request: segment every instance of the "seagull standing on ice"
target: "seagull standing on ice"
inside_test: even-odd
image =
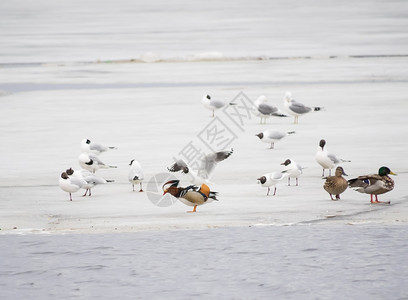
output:
[[[260,117],[260,121],[261,125],[266,123],[266,119],[270,117],[271,116],[282,117],[286,117],[286,115],[282,114],[278,108],[274,106],[267,103],[267,99],[264,95],[260,95],[254,103],[255,109],[255,114]]]
[[[298,186],[298,179],[299,177],[302,173],[302,167],[294,161],[289,159],[288,159],[284,161],[286,162],[281,163],[281,165],[285,166],[283,170],[287,172],[286,173],[288,176],[288,186],[290,186],[290,182],[291,178],[295,178],[296,180],[296,186]]]
[[[66,172],[63,172],[60,177],[59,180],[59,187],[64,191],[69,193],[70,201],[72,201],[72,193],[73,193],[77,192],[80,188],[86,184],[86,181],[82,179],[76,178],[70,178]]]
[[[272,186],[274,186],[274,191],[273,195],[276,195],[276,184],[282,180],[287,174],[286,175],[286,171],[282,171],[280,172],[276,172],[268,173],[256,179],[260,182],[259,183],[264,187],[267,187],[267,195],[269,195],[271,185]]]
[[[317,151],[315,155],[315,160],[316,158],[317,163],[321,165],[323,169],[322,177],[324,177],[324,173],[325,169],[329,169],[329,176],[331,176],[331,169],[335,168],[340,162],[350,162],[350,160],[346,160],[337,158],[335,154],[329,153],[326,148],[325,150],[326,141],[322,138],[319,143],[319,146]]]
[[[195,184],[195,185],[199,186],[204,183],[208,183],[208,182],[217,163],[226,159],[233,153],[233,148],[229,151],[221,151],[208,154],[201,160],[200,166],[197,173],[192,170],[190,166],[187,165],[182,159],[178,160],[167,169],[171,172],[175,172],[182,171],[182,173],[189,175],[191,183]]]
[[[92,142],[88,139],[83,139],[81,142],[81,148],[83,152],[91,153],[95,155],[98,155],[109,150],[110,149],[118,149],[115,147],[107,147],[102,145],[98,143]]]
[[[273,130],[267,130],[255,135],[263,142],[271,144],[270,149],[274,149],[274,144],[279,141],[283,138],[290,134],[294,134],[295,132],[293,131],[289,132],[285,132]]]
[[[133,159],[133,160],[130,161],[130,169],[128,175],[128,179],[132,184],[133,192],[135,184],[140,184],[140,188],[139,192],[143,192],[142,183],[142,182],[144,179],[144,173],[141,166],[138,161]]]
[[[112,166],[104,164],[98,157],[89,153],[84,152],[80,154],[78,158],[80,166],[84,169],[94,173],[99,169],[102,168],[117,168],[117,166]]]
[[[215,115],[215,111],[220,109],[227,105],[227,102],[223,100],[216,99],[212,99],[210,95],[206,94],[208,95],[203,96],[202,101],[203,105],[208,109],[212,111],[212,117],[216,116]],[[235,105],[235,103],[228,103],[228,105]]]
[[[312,111],[319,111],[323,109],[322,107],[309,107],[292,99],[292,95],[291,92],[286,92],[284,100],[284,105],[285,109],[290,115],[294,116],[294,123],[298,125],[298,117],[303,115]]]
[[[91,196],[91,189],[97,185],[101,184],[105,184],[109,182],[113,182],[113,180],[107,180],[94,174],[87,170],[83,169],[78,170],[74,170],[70,168],[66,170],[66,174],[72,179],[84,180],[85,182],[81,187],[81,188],[86,190],[83,196],[86,196],[88,191],[89,192],[89,196]]]

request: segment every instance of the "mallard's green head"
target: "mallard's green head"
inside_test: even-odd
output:
[[[382,176],[386,176],[390,174],[391,175],[398,175],[393,172],[387,167],[384,166],[380,168],[378,172],[379,175]]]

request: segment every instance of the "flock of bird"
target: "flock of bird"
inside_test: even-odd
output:
[[[364,175],[347,181],[342,175],[348,176],[339,164],[351,161],[338,158],[334,154],[327,151],[326,147],[326,141],[321,139],[315,156],[316,162],[323,168],[322,177],[325,181],[323,187],[330,196],[331,200],[339,200],[342,193],[349,187],[359,192],[369,194],[371,203],[381,203],[377,195],[391,191],[394,187],[394,181],[387,175],[397,175],[387,167],[381,167],[377,174]],[[181,180],[169,180],[162,185],[163,195],[169,194],[175,197],[185,204],[194,207],[191,212],[196,212],[196,207],[217,200],[217,193],[209,189],[210,179],[216,165],[233,154],[233,149],[226,151],[221,151],[208,154],[203,158],[197,171],[193,170],[186,162],[180,159],[167,168],[169,172],[180,172],[188,176],[191,185],[184,187],[179,186]],[[62,190],[68,193],[72,202],[72,194],[81,189],[85,189],[84,196],[91,195],[91,189],[97,185],[112,182],[96,175],[96,171],[102,168],[116,168],[116,166],[107,165],[100,160],[99,155],[116,147],[106,147],[100,144],[92,142],[88,139],[83,139],[81,143],[82,152],[77,159],[82,169],[74,170],[70,168],[63,172],[59,179],[59,185]],[[268,196],[273,185],[274,189],[273,195],[276,195],[276,184],[285,178],[288,178],[288,185],[291,186],[291,179],[296,180],[296,186],[299,186],[299,178],[303,172],[303,168],[297,163],[290,159],[286,159],[282,164],[282,170],[265,174],[256,179],[262,186],[266,187]],[[310,107],[296,101],[292,97],[291,92],[286,92],[284,99],[285,112],[294,117],[294,123],[298,124],[299,117],[313,111],[322,111],[323,107]],[[265,96],[261,96],[254,102],[253,113],[260,117],[260,124],[265,123],[268,117],[288,117],[276,107],[268,103]],[[140,192],[143,192],[142,183],[144,179],[144,174],[140,163],[133,159],[130,163],[128,179],[135,191],[135,185],[140,184]],[[266,130],[256,135],[262,141],[269,144],[272,150],[275,143],[293,132],[282,132],[274,130]],[[204,106],[213,112],[211,116],[215,117],[215,111],[229,105],[236,105],[226,101],[215,99],[206,94],[202,99]],[[331,176],[331,170],[335,168],[335,174]],[[328,176],[325,178],[325,170],[328,170]]]
[[[83,197],[87,195],[91,196],[91,189],[97,185],[104,184],[115,181],[113,180],[108,180],[96,175],[96,171],[100,169],[117,168],[117,166],[107,165],[99,158],[99,155],[111,149],[117,149],[114,147],[107,147],[98,143],[92,142],[88,139],[81,140],[81,148],[83,152],[78,156],[78,162],[81,167],[81,169],[74,170],[70,168],[61,173],[59,180],[59,186],[61,189],[69,194],[70,201],[72,201],[72,194],[82,189],[86,189]],[[128,179],[131,183],[134,191],[135,184],[140,184],[140,191],[143,192],[142,183],[144,179],[144,174],[139,162],[134,159],[130,161],[130,169],[128,175]]]

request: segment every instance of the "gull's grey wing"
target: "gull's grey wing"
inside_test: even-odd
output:
[[[259,112],[265,115],[270,115],[275,113],[278,112],[278,108],[275,107],[267,104],[262,103],[257,106]]]
[[[284,132],[276,131],[272,131],[268,133],[267,137],[274,140],[279,140],[286,136],[287,134]]]
[[[167,168],[171,172],[176,172],[181,171],[186,174],[189,172],[189,169],[186,163],[181,159],[179,160],[177,160],[174,164]]]
[[[213,102],[211,102],[214,107],[217,108],[222,108],[225,104],[223,101],[219,100],[210,100]]]
[[[303,114],[311,111],[311,108],[306,106],[301,103],[297,102],[294,100],[292,100],[290,105],[289,108],[294,112],[299,114]]]
[[[198,174],[201,177],[207,180],[214,169],[217,163],[226,159],[233,153],[233,149],[232,149],[228,151],[221,151],[213,153],[211,153],[205,156],[202,160]]]
[[[82,187],[83,185],[87,183],[84,179],[82,179],[75,177],[70,177],[70,179],[71,183],[78,186],[78,187]]]
[[[101,152],[104,152],[108,150],[108,148],[100,144],[92,143],[90,145],[90,150]]]
[[[284,176],[286,175],[282,172],[275,172],[271,174],[270,178],[273,180],[279,180]]]
[[[90,159],[98,163],[98,165],[104,165],[106,164],[102,162],[97,156],[93,155],[89,155]]]
[[[327,157],[328,155],[328,157],[332,162],[336,164],[340,163],[340,161],[334,154],[330,153],[328,153]]]

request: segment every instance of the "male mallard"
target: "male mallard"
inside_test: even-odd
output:
[[[379,201],[377,195],[386,193],[394,189],[394,181],[388,176],[389,174],[394,175],[398,175],[393,172],[387,167],[383,166],[383,167],[379,168],[378,174],[363,175],[348,181],[349,186],[359,192],[364,193],[370,194],[371,203],[381,203],[385,201]],[[375,201],[373,201],[373,195],[375,195]]]
[[[202,184],[200,188],[196,187],[198,186],[191,185],[185,188],[179,186],[178,188],[179,180],[173,180],[166,182],[163,186],[164,195],[168,193],[175,197],[185,204],[189,206],[194,206],[193,211],[188,212],[196,212],[197,206],[202,205],[206,203],[212,202],[214,200],[218,201],[217,197],[216,199],[217,192],[210,191],[209,187],[205,184]]]
[[[335,176],[330,176],[326,177],[326,179],[325,183],[322,187],[330,194],[331,200],[335,200],[341,199],[340,198],[340,194],[344,192],[347,188],[348,187],[348,183],[346,179],[341,175],[343,175],[347,176],[342,167],[337,167],[335,171]],[[335,195],[336,198],[334,199],[332,195]]]

